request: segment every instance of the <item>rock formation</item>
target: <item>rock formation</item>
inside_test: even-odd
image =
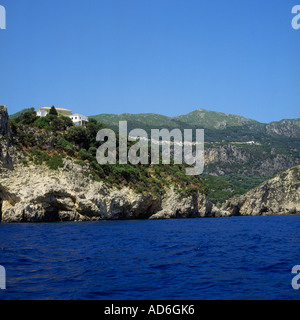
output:
[[[12,140],[13,140],[13,136],[9,126],[8,119],[7,108],[4,106],[0,105],[0,172],[2,168],[8,168],[12,169],[13,167],[13,163],[12,159],[14,151]]]
[[[300,214],[300,164],[294,167],[278,174],[272,178],[238,198],[234,198],[229,200],[223,205],[222,209],[227,211],[234,215],[252,215],[275,214]]]
[[[95,182],[92,176],[87,176],[87,173],[82,166],[76,165],[71,159],[64,159],[64,166],[58,170],[51,170],[45,165],[23,164],[21,155],[13,143],[13,137],[9,127],[6,107],[0,107],[0,135],[1,139],[0,154],[0,222],[34,222],[57,221],[89,221],[107,219],[133,219],[194,217],[207,216],[217,216],[223,213],[213,206],[203,194],[194,194],[190,196],[184,196],[175,192],[173,188],[168,189],[165,195],[138,194],[132,189],[125,187],[120,190],[116,188],[108,188],[104,182]],[[34,137],[35,131],[30,134]]]
[[[165,195],[138,194],[126,187],[119,190],[115,188],[109,188],[102,182],[97,182],[79,172],[66,170],[66,166],[58,171],[51,170],[45,166],[30,165],[29,167],[20,166],[12,171],[2,172],[0,183],[1,222],[34,222],[57,221],[91,221],[107,219],[154,219],[220,216],[225,214],[212,205],[204,195],[198,194],[186,197],[177,193],[172,189],[168,189]]]
[[[12,133],[9,127],[6,107],[0,106],[0,222],[38,222],[61,221],[91,221],[109,219],[157,219],[180,218],[213,217],[236,215],[259,215],[265,213],[300,213],[300,193],[299,189],[300,169],[299,165],[280,174],[242,196],[227,201],[221,209],[214,206],[204,194],[194,193],[189,196],[179,193],[171,186],[159,194],[139,194],[126,186],[120,189],[109,187],[103,182],[97,182],[85,171],[83,167],[74,163],[72,159],[64,159],[64,166],[56,170],[50,170],[47,166],[30,163],[26,164],[22,162],[22,153],[15,147]],[[249,157],[235,147],[230,147],[230,151],[221,148],[216,152],[229,161],[227,154],[233,154],[242,161],[249,161]],[[213,161],[216,156],[212,151],[209,155]]]

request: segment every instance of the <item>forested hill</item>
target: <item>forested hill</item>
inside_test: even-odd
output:
[[[174,117],[169,117],[156,114],[132,114],[126,113],[118,115],[108,114],[102,114],[90,117],[90,123],[85,130],[78,128],[60,128],[61,132],[56,130],[57,120],[48,123],[45,119],[34,118],[32,112],[24,110],[17,114],[10,116],[12,126],[22,146],[29,144],[29,150],[35,154],[35,159],[46,155],[40,151],[35,150],[38,145],[48,146],[53,143],[53,148],[64,151],[70,156],[78,158],[77,162],[86,161],[92,157],[89,168],[93,169],[93,174],[100,178],[109,181],[118,181],[122,176],[132,184],[135,189],[142,190],[147,189],[154,175],[151,168],[149,174],[143,174],[146,168],[133,166],[124,167],[120,166],[112,167],[108,166],[100,167],[94,160],[96,132],[101,123],[113,129],[118,130],[119,121],[128,120],[128,132],[133,129],[140,128],[147,130],[150,139],[151,129],[160,129],[165,128],[170,130],[175,128],[184,129],[205,129],[205,162],[204,173],[196,184],[191,183],[197,187],[204,181],[208,187],[210,198],[214,203],[221,203],[233,196],[242,194],[281,171],[297,165],[300,161],[300,119],[283,120],[266,124],[239,116],[199,109],[191,113]],[[180,182],[190,186],[191,184],[187,177],[170,171],[179,169],[172,166],[155,167],[155,175],[162,175],[165,170],[165,178],[158,177],[153,184],[157,190],[162,187],[157,182],[168,183],[170,179],[176,183]],[[43,134],[42,136],[36,132],[37,128],[53,132],[53,125],[55,128],[54,133],[49,135]],[[33,128],[35,137],[32,142],[28,130]],[[43,142],[44,137],[55,137],[49,142]],[[25,115],[31,115],[28,119]]]
[[[169,117],[162,115],[151,113],[132,114],[126,113],[117,115],[113,114],[103,114],[95,115],[90,117],[99,121],[114,129],[118,129],[119,121],[126,120],[128,123],[128,130],[139,128],[145,129],[149,134],[151,129],[158,128],[165,128],[170,130],[174,128],[185,129],[206,129],[205,132],[206,141],[211,142],[216,142],[225,141],[229,142],[236,141],[248,141],[253,140],[262,141],[269,141],[271,137],[280,140],[280,138],[299,138],[300,134],[300,118],[296,119],[288,119],[266,124],[237,115],[229,114],[199,109],[185,115],[181,115],[174,117]]]

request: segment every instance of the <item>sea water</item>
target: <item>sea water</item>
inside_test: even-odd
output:
[[[207,218],[203,219],[114,221],[28,224],[0,224],[0,265],[6,269],[6,290],[0,290],[0,300],[57,299],[127,300],[136,299],[174,300],[239,299],[300,299],[300,290],[294,290],[291,284],[294,275],[290,272],[295,265],[300,265],[300,216],[267,216],[259,217]]]

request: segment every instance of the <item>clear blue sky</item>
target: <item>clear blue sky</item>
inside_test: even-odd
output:
[[[291,28],[292,8],[299,0],[123,0],[0,0],[0,4],[7,8],[7,30],[0,30],[0,104],[6,104],[11,114],[28,107],[55,106],[68,108],[88,116],[103,113],[158,113],[171,116],[187,113],[199,108],[242,115],[263,122],[300,117],[300,31]]]

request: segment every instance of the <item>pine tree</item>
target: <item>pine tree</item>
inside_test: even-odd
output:
[[[58,116],[58,113],[55,107],[53,105],[50,110],[49,114],[52,115]]]

